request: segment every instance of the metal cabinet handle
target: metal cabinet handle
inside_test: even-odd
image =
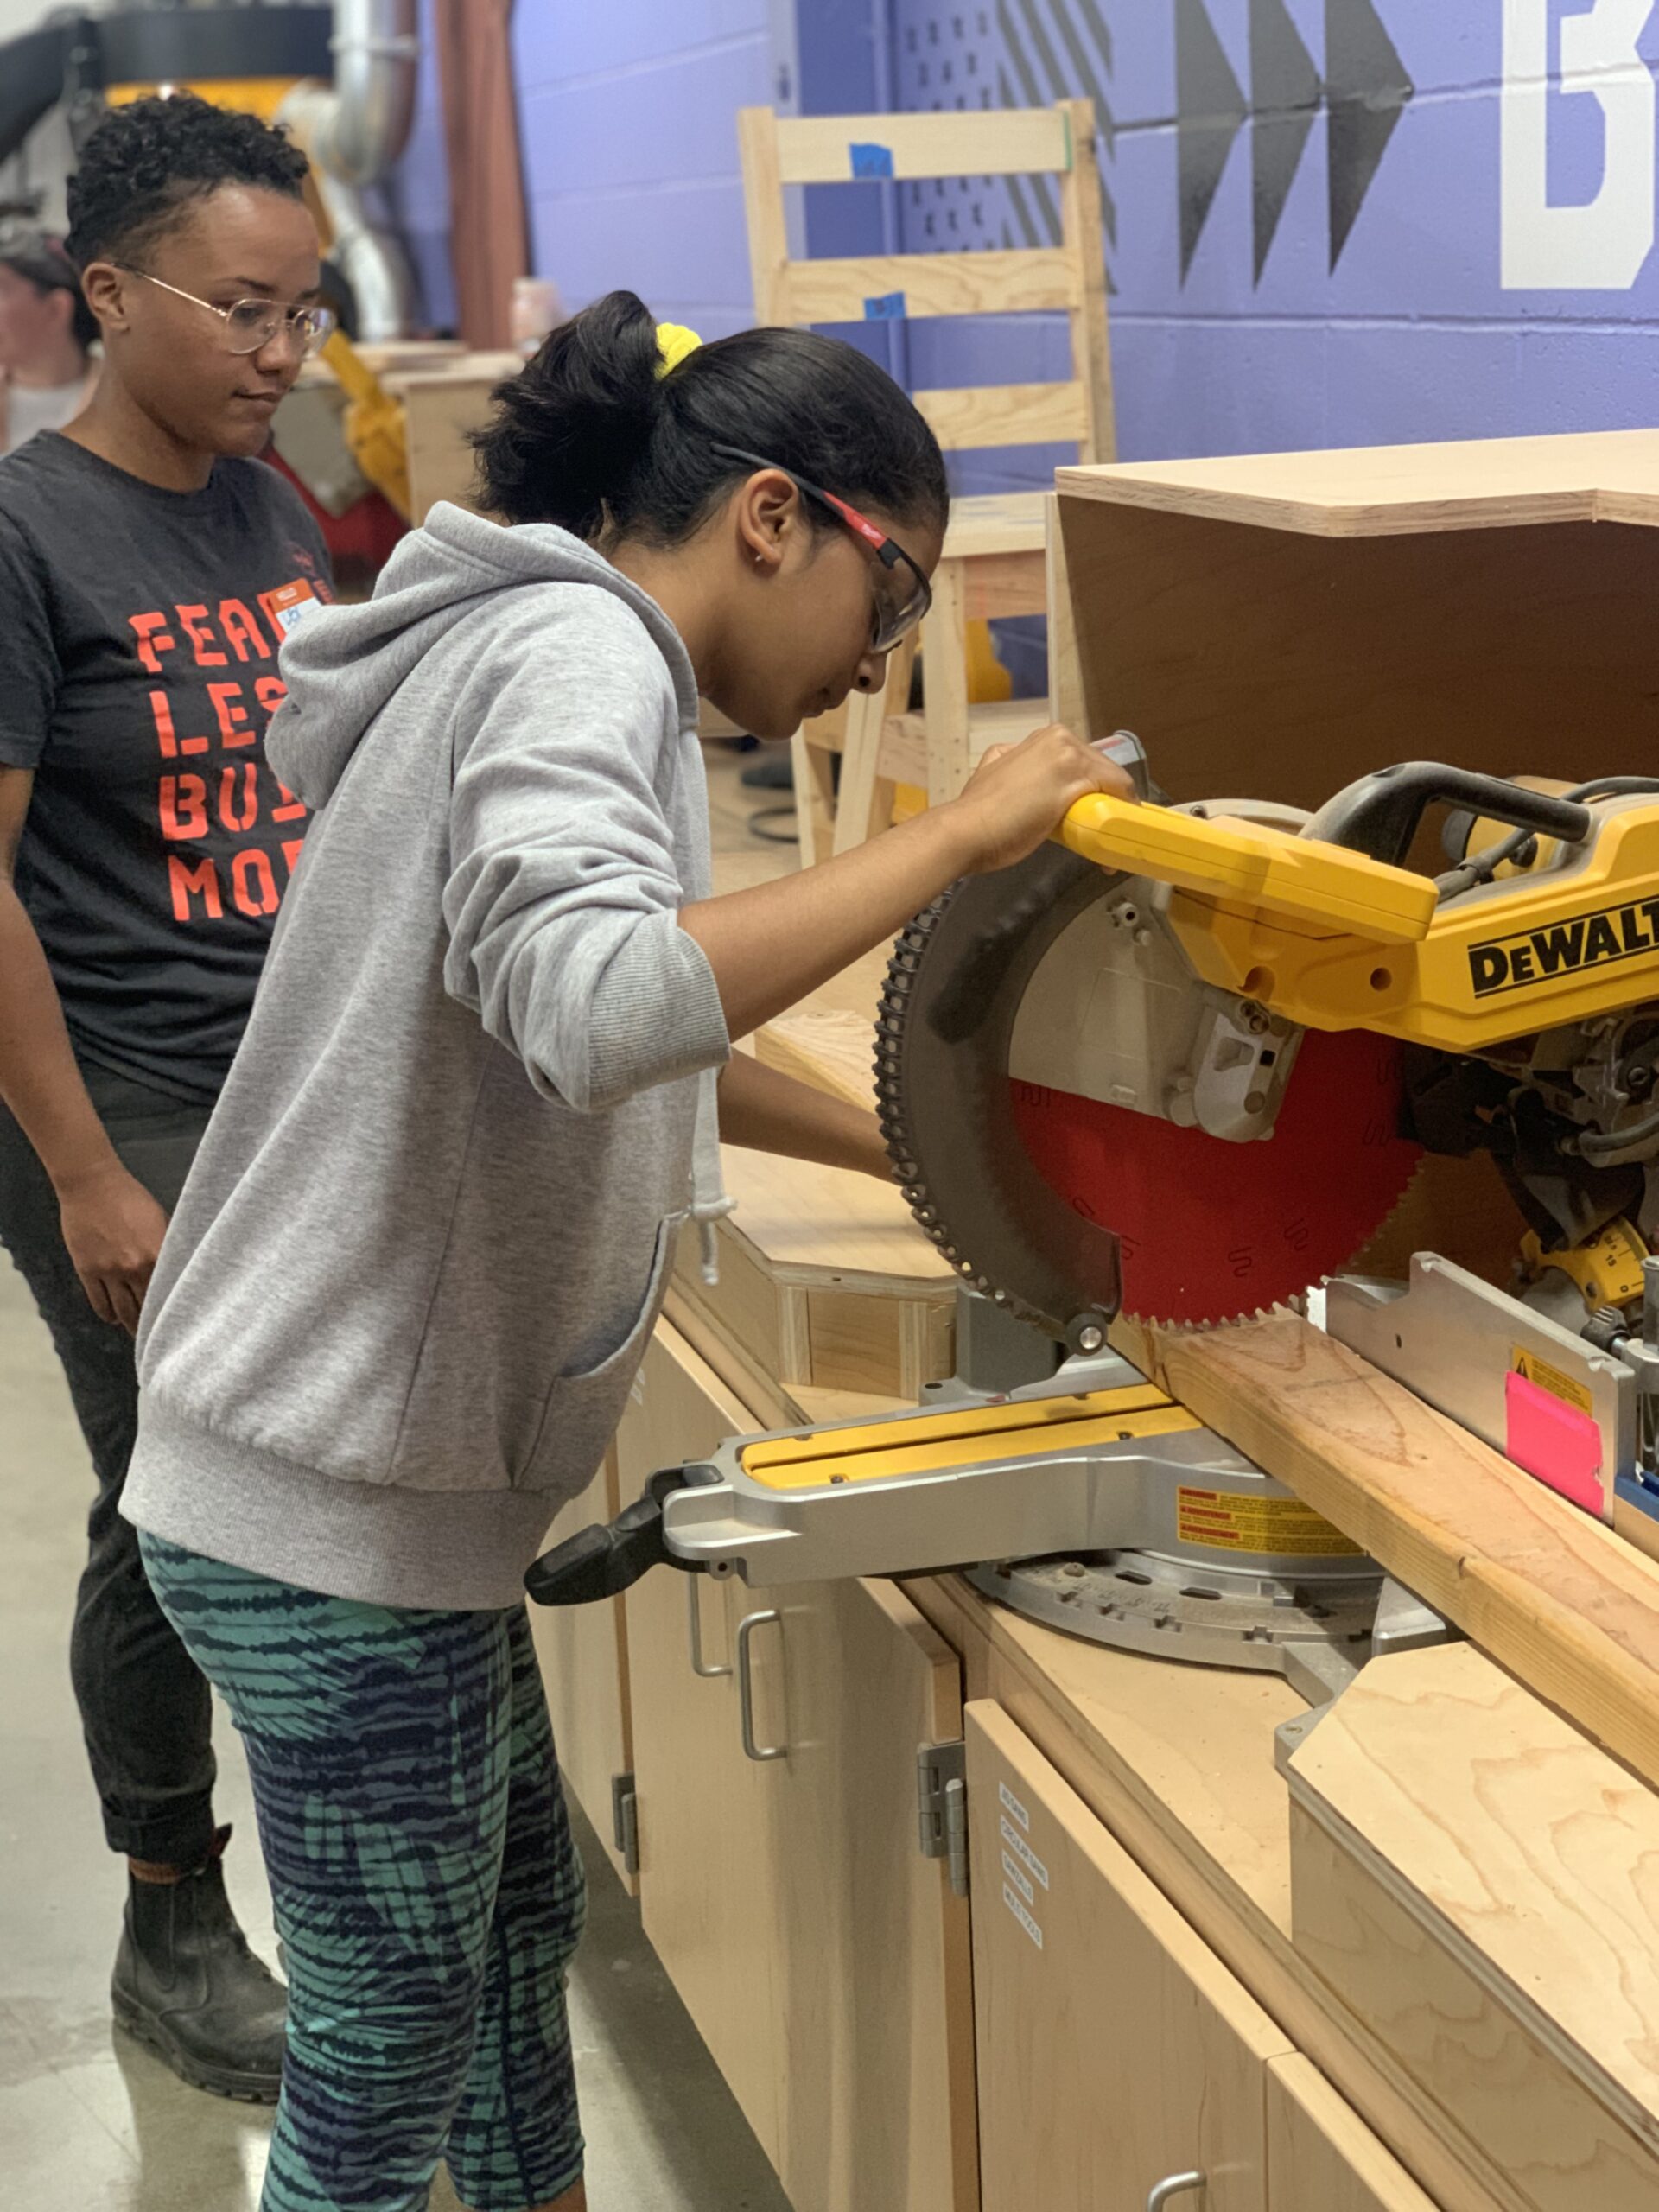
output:
[[[752,1612],[738,1623],[735,1637],[735,1661],[738,1682],[741,1738],[745,1753],[753,1761],[767,1762],[787,1758],[787,1745],[758,1745],[754,1737],[752,1672],[750,1642],[755,1630],[766,1624],[782,1624],[782,1616],[776,1608]]]
[[[690,1665],[695,1675],[704,1680],[729,1676],[733,1671],[732,1665],[705,1664],[702,1646],[700,1605],[700,1587],[705,1578],[700,1572],[686,1575],[688,1605],[688,1636]]]
[[[1146,2212],[1160,2212],[1179,2196],[1204,2188],[1206,2177],[1200,2171],[1190,2171],[1173,2176],[1154,2186],[1147,2200]]]

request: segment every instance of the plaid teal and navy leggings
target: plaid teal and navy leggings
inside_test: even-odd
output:
[[[582,2175],[582,2155],[563,1983],[582,1920],[583,1880],[567,1823],[543,1694],[524,1611],[425,1611],[385,1608],[311,1593],[205,1559],[145,1534],[141,1549],[155,1593],[198,1666],[225,1697],[245,1745],[289,1987],[288,2048],[261,2212],[423,2212],[439,2160],[447,2159],[458,2197],[474,2212],[520,2212],[562,2196]]]

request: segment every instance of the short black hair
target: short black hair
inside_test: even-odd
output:
[[[188,92],[147,98],[109,110],[86,140],[77,170],[68,181],[68,252],[79,270],[98,260],[136,258],[189,207],[226,184],[238,184],[302,200],[309,162],[283,130],[248,113],[217,106]]]
[[[552,334],[524,371],[496,389],[492,422],[474,437],[485,505],[508,523],[553,522],[588,540],[607,530],[664,545],[681,543],[698,528],[723,493],[753,471],[718,449],[725,445],[755,452],[855,505],[871,507],[900,524],[943,525],[950,504],[945,467],[936,437],[907,395],[873,360],[852,346],[807,330],[761,327],[702,346],[664,376],[654,318],[636,296],[620,290],[599,300]]]

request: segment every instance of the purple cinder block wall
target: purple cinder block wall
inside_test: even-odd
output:
[[[636,290],[665,320],[685,322],[710,338],[747,327],[753,315],[735,130],[736,110],[776,99],[767,0],[600,0],[584,6],[520,0],[512,17],[525,187],[537,271],[555,278],[573,308],[620,285]]]
[[[1637,0],[893,0],[898,102],[907,108],[996,106],[1088,92],[1100,109],[1121,455],[1131,459],[1640,426],[1659,420],[1659,259],[1653,255],[1655,64],[1659,63],[1659,10]],[[1030,182],[905,188],[906,240],[917,245],[1029,245],[1058,234],[1052,193]],[[1058,327],[1004,322],[915,326],[910,346],[914,374],[977,382],[1062,372],[1066,357]],[[997,455],[976,473],[985,486],[1040,480],[1051,454]]]
[[[637,288],[664,315],[715,334],[742,326],[751,310],[734,117],[744,103],[798,97],[804,111],[1021,105],[1087,92],[1100,110],[1121,451],[1125,458],[1637,425],[1659,418],[1659,258],[1652,248],[1659,6],[1639,0],[795,0],[793,54],[778,54],[779,0],[638,0],[593,9],[520,0],[513,28],[534,257],[575,306],[618,282]],[[810,194],[806,235],[815,252],[868,250],[893,234],[913,246],[1030,244],[1055,232],[1050,187],[968,181],[943,187],[853,187]],[[889,325],[863,334],[915,383],[982,382],[1065,372],[1065,334],[1052,318]],[[443,195],[434,71],[428,70],[402,200],[437,319],[442,320]],[[963,479],[985,487],[1041,481],[1061,453],[1027,449],[989,457]]]

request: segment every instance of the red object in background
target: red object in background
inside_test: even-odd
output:
[[[322,533],[330,555],[337,584],[344,579],[366,575],[371,583],[409,527],[380,493],[372,489],[339,517],[332,516],[316,501],[298,475],[288,466],[274,446],[270,446],[262,458],[296,487]]]

